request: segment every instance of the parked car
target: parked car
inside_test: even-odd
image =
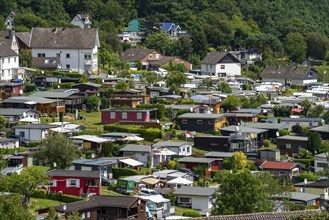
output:
[[[155,190],[149,189],[141,189],[139,193],[139,195],[144,196],[155,196],[162,197],[162,195],[161,195],[157,192]]]
[[[195,172],[188,168],[178,168],[177,170],[183,173],[186,173],[192,176],[193,176],[194,180],[195,181],[199,179],[201,177],[195,173]]]
[[[116,181],[112,179],[110,179],[104,176],[102,176],[102,185],[104,186],[108,186],[110,184],[116,184]]]

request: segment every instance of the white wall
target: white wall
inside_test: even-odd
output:
[[[3,81],[9,81],[12,79],[14,71],[19,67],[19,57],[18,55],[16,56],[6,57],[0,58],[0,80]]]
[[[75,16],[70,23],[76,26],[79,26],[80,28],[84,28],[84,23],[80,20],[78,16]]]
[[[144,166],[146,166],[148,162],[148,159],[149,153],[133,152],[124,152],[123,155],[124,157],[128,157],[133,156],[134,158],[135,159],[139,161],[140,162],[144,163]]]
[[[20,135],[20,132],[25,132],[24,138],[28,140],[29,141],[39,141],[47,137],[48,133],[48,130],[34,129],[28,129],[20,128],[16,128],[15,131],[15,135]]]
[[[0,148],[5,148],[10,149],[14,148],[19,147],[19,141],[17,140],[13,140],[13,141],[2,143],[0,143]]]
[[[213,64],[201,64],[201,70],[202,74],[206,75],[210,75],[215,74],[215,76],[220,76],[225,73],[227,77],[228,76],[241,75],[241,64],[239,63],[219,63],[215,65]],[[222,64],[224,67],[224,69],[221,69]]]
[[[46,58],[47,57],[57,57],[57,54],[60,54],[60,61],[61,69],[66,69],[76,72],[83,73],[86,71],[90,72],[97,72],[98,68],[98,49],[96,45],[94,48],[90,49],[57,49],[33,48],[32,51],[32,57],[38,57],[39,52],[40,53],[44,53]],[[91,60],[85,59],[85,54],[87,55],[91,55]],[[68,54],[70,54],[70,58],[65,57]],[[69,69],[67,67],[67,65],[71,65]]]
[[[324,170],[323,167],[319,167],[318,164],[318,163],[323,164],[328,164],[328,162],[326,158],[320,158],[315,156],[314,159],[314,168],[315,172],[323,171]]]
[[[209,202],[209,197],[201,196],[192,196],[189,198],[192,198],[192,209],[196,209],[201,211],[200,212],[204,214],[205,213],[210,209],[212,208],[212,205],[210,201]]]

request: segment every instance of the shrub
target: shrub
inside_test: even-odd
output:
[[[201,217],[201,216],[198,211],[191,209],[187,210],[186,209],[183,213],[183,216],[190,217]]]
[[[308,168],[311,166],[311,165],[314,159],[312,158],[310,159],[293,159],[293,161],[297,163],[301,163],[305,165],[307,169]]]
[[[263,141],[264,148],[265,147],[267,148],[270,147],[271,141],[266,139],[266,140]]]
[[[112,171],[114,180],[115,179],[117,179],[122,176],[130,176],[137,175],[139,174],[137,170],[132,169],[128,168],[113,168]]]
[[[307,172],[305,171],[301,173],[300,176],[300,177],[302,180],[307,179],[309,181],[315,181],[320,177],[315,174],[311,172]]]
[[[176,162],[174,160],[170,160],[172,161],[169,161],[168,166],[169,169],[174,169],[176,165]]]
[[[33,198],[48,199],[58,201],[60,202],[69,203],[83,200],[83,198],[78,197],[70,195],[68,195],[60,193],[50,193],[45,190],[35,190],[32,195]]]

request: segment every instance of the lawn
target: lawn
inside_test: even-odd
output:
[[[208,151],[203,150],[192,147],[192,153],[194,154],[198,154],[205,155],[203,154],[208,153]]]
[[[92,112],[88,113],[84,111],[80,111],[78,114],[84,118],[81,120],[76,120],[71,117],[64,116],[64,121],[67,122],[72,122],[86,127],[86,129],[103,132],[103,126],[101,123],[101,112]],[[53,122],[53,119],[49,117],[41,117],[41,123],[47,124]],[[55,122],[59,122],[58,118],[55,118]]]
[[[107,189],[107,186],[102,186],[102,188],[101,195],[116,196],[123,196],[123,195],[113,191]]]
[[[33,198],[31,198],[30,201],[31,205],[29,207],[29,212],[32,214],[36,214],[35,210],[42,209],[42,208],[46,208],[63,204],[65,204],[65,203],[57,201],[45,199]]]
[[[183,216],[184,211],[189,210],[190,210],[192,209],[177,206],[175,206],[175,215],[178,216]]]
[[[37,170],[43,173],[48,171],[49,169],[50,171],[50,167],[46,166],[33,166],[32,165],[31,170]]]

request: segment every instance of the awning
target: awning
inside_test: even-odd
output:
[[[134,135],[131,136],[129,136],[123,139],[123,140],[130,141],[142,141],[145,139]]]
[[[167,184],[172,185],[170,184],[185,185],[189,185],[193,184],[193,182],[189,180],[179,177],[174,179],[173,179],[167,182]]]
[[[158,155],[169,156],[175,155],[178,154],[166,148],[162,148],[164,149],[160,149],[159,152],[156,152],[155,155]]]
[[[149,177],[142,179],[141,182],[142,183],[149,185],[154,185],[159,183],[160,181],[160,180],[153,177]]]
[[[25,122],[34,123],[35,122],[40,123],[40,121],[41,120],[30,117],[26,117],[21,119],[20,118],[20,122]]]
[[[140,162],[130,158],[128,158],[119,160],[121,162],[129,165],[134,167],[136,166],[140,166],[144,164]]]

